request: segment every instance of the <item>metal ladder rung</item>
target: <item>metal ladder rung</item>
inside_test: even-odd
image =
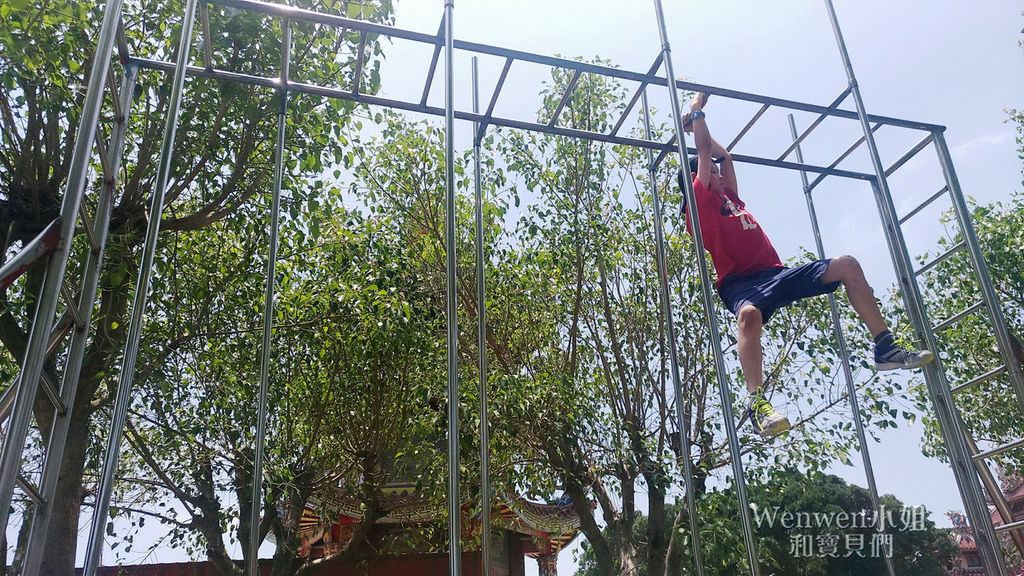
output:
[[[52,355],[60,343],[70,330],[74,323],[69,313],[65,312],[51,333],[50,339],[47,345],[46,352],[46,356],[48,357]]]
[[[48,373],[44,370],[41,375],[40,381],[41,387],[51,403],[57,411],[58,415],[62,416],[67,413],[67,408],[64,404],[58,393],[58,388],[52,380]]]
[[[41,386],[49,401],[54,407],[59,415],[63,416],[67,413],[67,409],[57,392],[57,388],[47,372],[44,370],[41,376]],[[0,423],[4,422],[9,417],[14,405],[17,389],[21,380],[16,379],[12,385],[5,389],[0,399]]]
[[[105,145],[99,128],[96,129],[95,136],[95,142],[100,160],[101,171],[103,176],[103,182],[109,182],[113,181],[114,176],[110,167],[106,152]]]
[[[440,54],[444,46],[444,34],[445,14],[442,18],[437,34],[438,41],[435,46],[430,64],[428,70],[424,86],[419,104],[422,106],[426,105],[432,84]],[[507,67],[511,57],[506,62]],[[346,34],[343,30],[342,37]]]
[[[100,247],[96,238],[92,222],[87,213],[84,202],[79,204],[79,213],[87,239],[93,254],[98,254]]]
[[[916,271],[915,274],[919,276],[937,265],[947,259],[955,253],[965,247],[966,243],[962,241],[957,244],[939,256],[935,259]]]
[[[726,148],[727,151],[731,151],[739,142],[744,135],[748,132],[759,119],[769,108],[770,104],[765,103],[761,107],[733,139]]]
[[[45,500],[36,488],[25,478],[20,474],[16,477],[16,481],[19,486],[39,508],[45,506],[46,502]]]
[[[356,66],[353,75],[353,84],[351,92],[353,94],[359,94],[360,87],[364,62],[364,56],[367,38],[367,34],[366,31],[362,31],[360,37],[360,42],[358,48],[358,52]]]
[[[110,100],[114,113],[114,118],[116,123],[120,123],[124,121],[124,116],[119,98],[119,90],[114,75],[113,66],[108,67],[107,78],[107,84],[110,94]]]
[[[964,389],[989,379],[1007,370],[1005,364],[998,367],[969,381],[956,386],[950,390],[954,394]]]
[[[1024,528],[1024,520],[1021,520],[1006,524],[1002,524],[994,527],[996,532],[1011,531],[1017,529]]]
[[[972,456],[973,460],[977,461],[991,457],[1021,446],[1024,446],[1024,438],[1019,439],[985,451],[980,452]]]
[[[70,317],[76,328],[80,329],[85,325],[78,311],[76,299],[67,284],[62,284],[60,290],[66,302],[66,312]]]
[[[945,329],[954,323],[960,320],[984,306],[984,301],[979,301],[964,310],[941,322],[933,327],[933,332],[939,332]]]
[[[547,124],[550,127],[555,126],[564,107],[569,100],[576,88],[578,82],[582,73],[582,70],[577,69],[565,90],[560,101]]]
[[[18,386],[19,380],[15,379],[13,383],[6,388],[0,397],[0,425],[7,420],[13,408],[15,397],[15,393]]]
[[[942,195],[948,191],[948,186],[943,186],[941,189],[926,200],[921,204],[899,219],[899,225],[903,224],[919,212],[928,206]]]

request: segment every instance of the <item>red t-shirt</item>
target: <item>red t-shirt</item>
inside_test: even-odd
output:
[[[771,268],[783,266],[774,248],[761,228],[734,191],[726,189],[723,196],[712,192],[698,178],[694,178],[693,184],[698,204],[704,247],[711,255],[718,279],[714,286],[720,287],[723,279],[730,275],[747,275]],[[690,219],[687,213],[686,223],[687,231],[692,235]]]

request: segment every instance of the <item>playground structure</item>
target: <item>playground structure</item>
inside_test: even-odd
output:
[[[448,359],[448,398],[457,397],[455,244],[454,121],[474,123],[478,310],[485,311],[479,142],[489,125],[642,148],[648,150],[656,250],[675,398],[682,398],[675,336],[666,271],[662,209],[654,173],[667,155],[676,152],[683,167],[693,149],[687,149],[677,89],[700,91],[719,97],[760,104],[760,108],[726,147],[732,150],[769,108],[813,113],[818,118],[799,134],[792,114],[789,118],[793,142],[780,156],[732,154],[734,161],[799,171],[820,257],[825,257],[811,192],[828,176],[868,182],[872,189],[904,303],[917,340],[939,358],[923,372],[968,519],[988,575],[1007,574],[996,534],[1006,530],[1024,550],[1023,521],[1014,523],[986,459],[1023,446],[1024,438],[981,450],[962,421],[953,395],[1005,372],[1016,393],[1018,407],[1024,417],[1024,375],[1012,354],[1011,341],[940,126],[867,114],[831,1],[825,0],[849,84],[827,107],[676,80],[661,1],[654,0],[662,49],[646,72],[636,72],[453,39],[453,0],[445,0],[441,30],[435,35],[254,0],[186,0],[176,62],[133,57],[123,36],[122,0],[107,0],[60,217],[3,267],[0,280],[6,282],[38,258],[48,258],[46,275],[19,378],[0,398],[0,417],[7,425],[0,463],[0,526],[6,527],[15,486],[37,504],[23,567],[25,575],[38,572],[58,468],[90,323],[137,74],[142,68],[173,74],[166,125],[117,394],[85,560],[85,575],[96,574],[138,350],[164,198],[170,175],[181,97],[187,75],[265,87],[279,93],[278,128],[271,213],[253,494],[260,495],[271,349],[271,330],[286,111],[290,94],[312,94],[445,118]],[[280,74],[275,78],[258,77],[212,67],[209,4],[258,13],[282,20]],[[299,21],[343,28],[361,35],[353,84],[348,90],[293,81],[290,76],[291,22]],[[387,99],[359,90],[367,36],[376,34],[429,46],[433,53],[419,100]],[[986,312],[998,343],[1002,366],[965,382],[948,383],[935,334],[976,312]],[[694,244],[713,351],[750,573],[760,575],[729,386],[701,233],[695,233]],[[544,122],[495,115],[495,109],[510,68],[517,62],[570,70],[573,76],[551,118]],[[558,126],[559,117],[583,73],[610,77],[633,89],[621,119],[607,132],[592,132]],[[967,252],[982,300],[933,324],[916,281],[918,276],[961,250]],[[915,268],[901,230],[903,223],[946,194],[956,215],[963,241],[927,264]],[[946,184],[921,205],[899,217],[886,179],[927,147],[934,147]],[[505,60],[484,112],[480,110],[478,74],[474,57],[472,110],[455,110],[453,56],[455,51]],[[804,164],[800,144],[829,117],[859,122],[864,134],[828,166]],[[58,411],[36,486],[20,473],[34,402],[40,389]],[[460,575],[458,402],[448,401],[450,571]],[[834,328],[844,360],[844,373],[870,494],[877,510],[878,495],[835,301],[830,295]],[[882,127],[924,132],[923,138],[889,167],[883,165],[873,134]],[[676,134],[667,141],[652,140],[647,87],[668,89]],[[90,245],[76,296],[65,281],[73,236],[80,220]],[[82,201],[94,147],[98,149],[103,181],[95,215],[87,215]],[[696,574],[704,574],[693,487],[685,482]],[[98,140],[97,123],[107,87],[118,119],[109,142]],[[481,392],[481,493],[489,494],[486,389]],[[864,144],[873,163],[871,173],[840,168],[841,163]],[[444,108],[426,104],[442,53],[444,57]],[[644,120],[645,138],[620,135],[620,130],[639,102]],[[60,382],[50,381],[43,371],[44,361],[62,347],[65,355]],[[194,24],[201,23],[206,67],[190,65]],[[675,402],[683,456],[691,453],[684,402]],[[990,520],[986,492],[1005,522],[997,529]],[[120,84],[115,80],[109,55],[116,54],[125,69]],[[248,572],[255,575],[258,539],[252,535]],[[685,479],[694,477],[689,457],[680,458]],[[480,374],[487,373],[485,346],[480,345]],[[478,337],[483,342],[487,321],[481,312]],[[691,184],[684,191],[690,206],[697,206]],[[489,538],[481,538],[486,574]],[[489,527],[488,506],[482,506],[482,526]],[[259,517],[259,497],[254,497],[252,517]],[[698,211],[692,211],[694,229],[700,230]],[[60,296],[66,301],[63,315],[57,315]],[[839,108],[850,98],[856,110]],[[888,573],[895,576],[893,564],[887,559]]]

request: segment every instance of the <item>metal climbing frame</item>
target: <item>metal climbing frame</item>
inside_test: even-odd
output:
[[[0,413],[7,426],[0,467],[0,526],[6,527],[15,484],[37,504],[24,572],[31,575],[42,554],[52,492],[66,433],[67,411],[73,401],[109,219],[109,197],[113,193],[136,72],[143,68],[175,74],[160,160],[119,387],[87,553],[86,574],[95,574],[125,418],[160,221],[163,194],[169,177],[180,99],[186,75],[266,87],[279,92],[280,102],[271,227],[275,227],[284,145],[284,115],[289,95],[304,94],[335,98],[445,118],[448,259],[449,529],[451,574],[461,573],[457,408],[456,301],[454,287],[455,194],[453,172],[455,119],[474,122],[474,148],[490,125],[649,149],[651,179],[663,159],[675,150],[685,166],[688,152],[676,90],[693,90],[762,106],[727,146],[731,151],[769,108],[817,113],[819,118],[798,137],[780,157],[732,154],[734,161],[800,171],[818,245],[822,250],[811,198],[812,190],[829,175],[868,182],[872,186],[906,307],[919,340],[938,353],[934,333],[976,310],[987,310],[1005,366],[950,388],[939,360],[924,371],[953,470],[986,568],[992,574],[1006,574],[981,487],[984,483],[1004,518],[1008,518],[985,459],[1024,444],[1024,439],[981,451],[961,422],[952,394],[1005,372],[1012,383],[1024,413],[1024,378],[1012,355],[1007,329],[942,134],[945,127],[866,114],[831,2],[826,3],[850,85],[831,105],[822,106],[675,80],[661,0],[654,0],[662,48],[647,72],[636,72],[453,39],[453,0],[445,0],[441,30],[433,35],[255,0],[204,0],[198,5],[207,55],[205,67],[189,65],[197,0],[187,0],[177,61],[169,62],[133,57],[121,37],[116,51],[126,70],[116,104],[119,123],[107,147],[100,145],[105,186],[93,221],[82,215],[92,248],[85,263],[78,306],[56,319],[59,295],[71,292],[64,286],[71,242],[79,215],[106,80],[121,16],[122,0],[108,0],[87,92],[60,219],[0,270],[0,281],[9,282],[35,258],[50,259],[19,380],[0,397]],[[935,146],[947,186],[925,204],[948,192],[965,241],[955,248],[966,250],[981,287],[982,301],[936,325],[930,324],[915,276],[936,263],[915,272],[899,227],[920,208],[899,219],[885,178],[930,144]],[[495,109],[510,68],[517,61],[572,71],[576,81],[583,74],[602,75],[633,87],[633,93],[621,117],[608,132],[594,132],[559,126],[559,115],[577,83],[571,81],[552,117],[543,122],[495,115]],[[212,68],[208,8],[212,4],[282,19],[282,60],[279,77],[267,78]],[[290,25],[298,20],[357,31],[362,38],[352,87],[346,89],[292,81],[288,70]],[[433,55],[419,100],[383,98],[360,90],[366,36],[374,33],[431,47]],[[474,84],[473,111],[454,108],[453,54],[455,50],[505,61],[485,111],[480,113]],[[721,345],[713,348],[750,572],[759,574],[730,392]],[[859,120],[865,135],[827,167],[803,163],[798,146],[824,119]],[[19,474],[34,399],[41,387],[58,409],[38,489]],[[888,169],[883,168],[872,134],[883,127],[924,131],[928,136]],[[651,139],[645,90],[651,86],[668,87],[676,133],[668,142]],[[265,419],[274,290],[272,274],[277,233],[273,233],[268,261],[261,382],[261,421]],[[679,378],[674,338],[669,340],[684,472],[690,475],[688,418]],[[660,200],[653,190],[658,267],[668,335],[674,332],[667,282]],[[481,410],[486,411],[482,234],[477,239],[480,332]],[[61,388],[57,389],[45,367],[71,325],[76,332],[66,354]],[[709,274],[703,257],[696,258],[713,341],[720,343]],[[445,53],[445,107],[426,104],[442,49]],[[865,142],[874,168],[871,174],[840,168],[841,163]],[[620,135],[620,130],[640,99],[643,103],[646,132],[642,137]],[[690,481],[685,483],[698,574],[702,572],[696,512]],[[858,436],[873,497],[878,497],[859,421]],[[486,420],[481,421],[484,499],[489,502],[486,477]],[[258,515],[261,486],[258,470],[254,480],[253,515]],[[482,228],[479,164],[476,168],[478,233]],[[859,413],[848,365],[846,378],[855,415]],[[258,425],[256,453],[259,464],[265,430]],[[704,254],[700,233],[694,235],[697,254]],[[697,205],[691,185],[684,192],[691,205]],[[852,95],[856,110],[838,107]],[[255,574],[255,552],[250,552],[249,574]],[[1000,527],[1012,531],[1021,527],[1019,522]],[[699,215],[693,213],[693,226],[699,231]],[[795,150],[797,161],[785,160]],[[818,175],[807,184],[806,173]]]

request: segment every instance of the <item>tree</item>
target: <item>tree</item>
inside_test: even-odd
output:
[[[1024,221],[1024,193],[1015,192],[1008,202],[994,202],[988,205],[971,207],[970,215],[1010,332],[1018,342],[1024,331],[1024,284],[1020,271],[1024,269],[1024,234],[1020,231]],[[1014,388],[1005,372],[956,396],[957,405],[967,427],[977,442],[999,444],[1018,439],[1020,415]],[[1002,364],[986,313],[980,312],[969,316],[936,335],[946,356],[943,366],[953,385],[967,381]],[[930,309],[954,313],[968,307],[979,299],[975,277],[965,253],[960,252],[935,267],[923,282],[923,294]],[[926,421],[928,431],[926,449],[936,456],[945,457],[936,421],[930,417]],[[1019,452],[1010,451],[996,459],[1008,472],[1024,470]],[[962,241],[959,231],[940,239],[938,253]],[[926,401],[924,390],[918,392],[918,403],[923,409]],[[1017,362],[1023,366],[1018,347]],[[952,221],[953,215],[947,214],[944,221]]]
[[[867,489],[844,483],[839,477],[820,473],[804,474],[792,469],[778,471],[767,481],[748,485],[762,566],[767,571],[783,574],[810,576],[865,576],[884,573],[884,556],[889,549],[897,573],[918,576],[943,576],[956,550],[947,530],[938,529],[922,507],[907,506],[889,494],[880,498],[880,512],[874,510]],[[705,573],[711,575],[743,574],[740,523],[731,510],[734,495],[731,487],[710,491],[700,502],[701,516],[710,520],[705,539]],[[595,576],[598,572],[592,549],[585,544],[577,576]],[[683,537],[669,522],[660,526],[665,538],[680,540],[677,549],[690,554]],[[889,539],[876,533],[871,521],[881,517],[886,518]],[[637,528],[649,526],[649,519],[638,515]],[[644,532],[638,531],[636,539],[641,547],[646,545]],[[645,576],[651,572],[641,565],[634,574]],[[668,506],[674,510],[682,505],[678,502]]]
[[[83,97],[82,85],[93,63],[93,31],[97,29],[102,9],[75,2],[31,2],[4,0],[0,7],[0,127],[0,242],[6,254],[34,238],[58,213]],[[119,351],[122,345],[137,256],[147,218],[145,204],[151,190],[169,92],[158,73],[142,73],[130,124],[131,129],[113,215],[94,324],[96,334],[86,352],[58,486],[43,572],[61,574],[72,572],[80,507],[91,490],[90,457],[96,454],[100,425],[93,417],[109,409],[114,395]],[[245,214],[256,198],[269,189],[274,94],[257,88],[206,80],[192,80],[184,97],[170,185],[166,195],[164,234],[200,230],[233,214]],[[342,161],[347,151],[338,135],[351,116],[355,104],[302,98],[290,108],[289,138],[304,145],[294,147],[285,172],[289,180],[319,173],[325,161]],[[262,76],[276,76],[279,56],[277,22],[216,7],[210,13],[216,35],[211,38],[215,67]],[[359,36],[308,25],[295,24],[294,71],[313,81],[350,82]],[[182,9],[176,3],[160,4],[127,2],[124,11],[127,41],[134,56],[174,59],[176,26]],[[45,267],[39,263],[1,294],[0,339],[5,350],[5,376],[17,373],[12,364],[22,361],[33,310]],[[391,21],[391,1],[349,3],[344,0],[328,3],[327,8],[381,22]],[[162,343],[149,343],[138,367],[141,381],[187,340],[180,333]],[[366,91],[377,89],[380,43],[371,38],[364,67]],[[52,419],[51,410],[41,401],[35,414],[44,442]],[[101,126],[110,126],[109,114],[101,118]],[[76,240],[76,255],[84,249],[84,243]]]
[[[389,222],[367,220],[358,214],[333,207],[338,197],[321,196],[322,214],[286,219],[274,330],[269,423],[266,444],[267,463],[259,537],[274,533],[274,575],[302,574],[323,563],[350,560],[359,550],[366,532],[389,511],[381,490],[395,479],[413,479],[428,486],[444,475],[428,464],[438,461],[431,438],[437,415],[427,407],[425,387],[438,380],[442,352],[437,311],[424,306],[422,275]],[[257,271],[237,275],[231,268],[193,269],[189,265],[173,268],[166,293],[173,295],[157,330],[176,331],[195,325],[203,331],[144,387],[134,444],[159,479],[160,501],[172,494],[193,517],[190,523],[161,518],[175,530],[174,543],[204,548],[225,574],[240,573],[223,548],[226,535],[248,547],[250,522],[253,438],[260,351],[262,287]],[[300,555],[299,521],[308,506],[327,519],[336,518],[338,499],[354,499],[366,509],[347,547],[322,559],[311,560]],[[234,261],[233,252],[241,253],[240,263],[252,265],[251,251],[241,250],[222,229],[218,243],[202,242],[176,251],[194,263]],[[316,217],[324,223],[315,238],[298,232]],[[211,294],[219,302],[210,310],[202,307]],[[196,467],[181,469],[181,461],[196,462]]]

